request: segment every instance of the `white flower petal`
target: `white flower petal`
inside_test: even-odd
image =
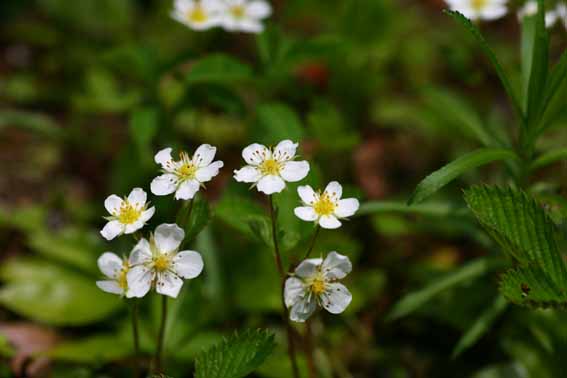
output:
[[[313,204],[318,198],[318,196],[314,191],[311,186],[307,185],[303,186],[300,186],[297,188],[298,194],[303,203],[309,205],[313,205]]]
[[[255,0],[250,2],[247,8],[248,15],[254,18],[261,19],[268,17],[272,11],[271,6],[267,2],[259,0]]]
[[[278,161],[283,162],[291,160],[295,157],[297,148],[299,143],[295,143],[290,140],[284,140],[279,142],[275,148],[274,147],[273,158]]]
[[[130,266],[133,266],[150,262],[152,259],[152,254],[150,244],[145,238],[141,238],[132,250],[129,257],[129,262]]]
[[[280,173],[283,178],[284,179],[289,182],[296,182],[301,180],[306,177],[309,172],[310,167],[308,161],[289,161],[284,163]]]
[[[340,218],[350,217],[355,214],[359,207],[359,201],[354,198],[350,198],[346,199],[338,200],[337,206],[335,210],[335,215]]]
[[[140,217],[136,222],[129,224],[125,225],[124,232],[124,234],[131,234],[142,228],[145,224],[144,220],[143,222],[141,215]]]
[[[96,281],[96,284],[98,288],[105,292],[113,294],[123,295],[124,291],[120,286],[117,281],[111,280],[103,280],[101,281]]]
[[[205,182],[209,181],[214,177],[218,175],[219,171],[224,165],[225,164],[221,161],[217,161],[207,166],[200,168],[196,171],[196,179],[200,182]]]
[[[252,166],[246,166],[242,168],[234,171],[234,177],[236,181],[240,182],[251,183],[259,181],[262,176],[260,172],[256,167]]]
[[[105,252],[97,259],[97,264],[101,272],[107,277],[113,279],[117,279],[120,274],[123,264],[122,259],[115,254],[111,252]]]
[[[322,270],[324,273],[326,278],[330,280],[343,279],[352,269],[352,265],[348,257],[340,254],[332,250],[326,257],[322,264]]]
[[[204,264],[201,255],[197,252],[188,250],[179,252],[175,257],[173,263],[174,264],[173,268],[177,275],[183,278],[187,279],[191,279],[199,276],[203,269]]]
[[[105,239],[110,240],[114,239],[117,236],[121,234],[125,231],[123,226],[120,222],[116,220],[113,220],[108,222],[100,232],[100,233]]]
[[[154,215],[155,211],[155,207],[152,207],[148,209],[144,211],[143,211],[140,217],[140,221],[144,224]]]
[[[254,33],[259,33],[263,31],[264,27],[262,23],[258,21],[251,19],[243,19],[245,20],[241,20],[234,25],[234,29],[232,30],[238,30],[243,32]]]
[[[302,278],[310,278],[314,275],[317,270],[317,268],[321,265],[323,260],[320,258],[310,258],[312,259],[307,259],[303,261],[299,264],[295,270],[295,275]]]
[[[193,198],[199,189],[200,183],[196,180],[186,180],[180,184],[175,194],[175,199],[188,200]]]
[[[145,296],[149,291],[151,287],[152,283],[154,279],[154,272],[149,269],[146,266],[140,265],[132,268],[128,271],[127,276],[128,290],[126,294],[128,298],[136,297],[140,298]]]
[[[157,293],[175,298],[177,297],[183,285],[183,280],[174,274],[166,271],[158,274],[156,285],[156,289]]]
[[[313,313],[316,309],[316,301],[313,295],[309,295],[302,298],[293,305],[290,311],[290,320],[298,322],[303,322],[307,320]]]
[[[112,215],[118,215],[119,213],[120,208],[123,204],[123,200],[119,197],[118,196],[113,194],[106,198],[105,202],[104,203],[105,209]]]
[[[260,144],[255,143],[250,145],[243,149],[242,154],[243,159],[245,160],[247,164],[257,166],[265,160],[271,157],[271,153],[269,149],[265,146]]]
[[[329,312],[333,314],[338,314],[343,312],[350,303],[352,299],[352,296],[348,289],[343,285],[339,283],[332,283],[328,284],[326,290],[319,298],[321,305]]]
[[[134,188],[130,193],[128,196],[128,202],[133,205],[134,205],[138,208],[140,208],[144,206],[147,200],[147,195],[145,191],[143,189],[139,188]]]
[[[268,195],[281,192],[285,187],[285,182],[281,177],[273,175],[269,175],[261,178],[258,182],[257,187],[258,191],[262,192]]]
[[[165,253],[171,252],[177,250],[183,239],[185,235],[185,231],[176,224],[161,224],[156,228],[154,233],[155,243],[157,248],[160,252]]]
[[[340,227],[341,226],[341,222],[334,216],[330,215],[325,215],[320,218],[318,223],[322,228],[329,229],[335,229]]]
[[[326,187],[324,191],[333,201],[337,201],[341,198],[342,194],[342,186],[336,181],[331,181]]]
[[[177,187],[177,176],[171,173],[167,173],[154,178],[151,183],[151,192],[155,195],[161,196],[170,194],[176,191]]]
[[[318,217],[318,216],[314,210],[313,207],[307,206],[303,206],[305,207],[296,207],[294,210],[294,214],[299,218],[305,221],[315,221]]]
[[[305,290],[303,282],[299,278],[291,277],[286,280],[285,284],[284,293],[284,298],[286,307],[290,308],[305,294]]]
[[[155,155],[154,160],[157,163],[161,165],[162,169],[169,171],[173,170],[173,160],[171,155],[172,149],[173,148],[166,148],[161,150]]]
[[[199,146],[195,152],[192,159],[193,164],[200,168],[208,166],[213,160],[215,156],[216,152],[216,147],[212,146],[208,144],[204,144]]]
[[[506,6],[498,5],[494,5],[492,6],[488,6],[483,9],[480,13],[480,17],[485,20],[495,20],[500,18],[506,15],[507,13],[507,8]]]

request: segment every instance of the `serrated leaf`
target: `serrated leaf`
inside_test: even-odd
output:
[[[249,374],[259,367],[271,353],[275,347],[274,336],[271,332],[263,330],[248,330],[240,334],[236,333],[220,344],[201,354],[195,359],[195,378],[240,378]]]
[[[431,284],[420,290],[410,293],[403,297],[400,301],[396,303],[388,317],[391,321],[392,320],[405,316],[413,312],[442,292],[453,287],[492,271],[502,266],[502,260],[491,258],[481,258],[468,263],[440,279],[436,280]]]
[[[567,270],[557,247],[555,237],[555,226],[547,214],[535,200],[522,191],[509,188],[507,189],[497,187],[475,186],[465,191],[465,200],[479,221],[502,247],[505,251],[522,265],[535,265],[541,268],[557,286],[564,288],[567,284]]]
[[[190,84],[203,83],[207,83],[228,84],[247,80],[252,77],[252,69],[247,65],[227,55],[221,54],[212,54],[196,62],[191,68],[186,77],[186,82]]]
[[[469,31],[478,43],[484,53],[490,61],[498,76],[510,100],[510,102],[519,120],[524,120],[524,116],[517,96],[503,68],[498,59],[476,26],[472,22],[459,12],[447,10],[444,11],[452,17]]]
[[[407,204],[412,204],[421,202],[447,184],[464,173],[470,170],[495,161],[518,159],[515,153],[508,149],[498,148],[483,148],[471,152],[460,157],[436,171],[432,173],[419,183]]]

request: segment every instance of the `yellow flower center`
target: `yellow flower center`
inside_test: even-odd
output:
[[[281,167],[281,163],[275,160],[270,158],[263,161],[258,167],[262,175],[278,175],[280,171]]]
[[[194,165],[191,159],[187,153],[181,151],[180,155],[180,159],[183,164],[178,168],[176,170],[176,174],[183,180],[190,179],[194,178],[198,167]]]
[[[142,211],[134,206],[126,200],[124,200],[120,208],[118,217],[118,221],[123,224],[131,224],[137,221],[141,215]]]
[[[472,0],[472,5],[471,3],[472,8],[476,10],[476,11],[480,11],[486,6],[487,0]]]
[[[169,254],[167,253],[162,253],[153,258],[153,262],[155,270],[159,272],[168,271],[171,265],[171,258]]]
[[[315,295],[319,295],[323,293],[325,290],[325,282],[322,277],[318,277],[314,279],[311,284],[311,290]]]
[[[233,6],[230,10],[230,12],[234,18],[243,18],[245,15],[245,10],[243,6],[237,5],[238,6]]]
[[[118,284],[122,289],[126,290],[128,286],[127,279],[128,267],[126,266],[124,266],[119,275],[118,280]]]
[[[200,5],[196,5],[188,14],[187,16],[189,21],[193,22],[194,23],[201,23],[205,22],[208,18],[207,14],[206,13]]]
[[[324,193],[320,196],[319,200],[314,203],[313,208],[317,215],[321,216],[330,215],[334,213],[336,205],[335,204],[326,193]]]

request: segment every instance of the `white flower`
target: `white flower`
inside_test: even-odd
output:
[[[221,1],[217,0],[176,0],[174,4],[174,9],[171,16],[176,20],[195,30],[205,30],[220,25],[221,19],[221,13],[224,7]]]
[[[309,185],[297,187],[298,193],[304,205],[294,209],[295,215],[299,218],[306,221],[313,221],[317,223],[322,227],[328,229],[335,229],[341,226],[339,219],[351,216],[359,209],[359,201],[355,198],[341,199],[342,193],[342,187],[338,182],[334,181],[328,184],[323,193],[316,193]]]
[[[151,192],[156,195],[167,195],[175,192],[175,198],[185,200],[192,199],[202,184],[209,181],[219,173],[219,169],[223,167],[223,161],[217,161],[213,162],[216,152],[216,148],[207,144],[203,144],[197,148],[192,158],[185,152],[180,152],[180,161],[174,161],[171,156],[172,148],[166,148],[160,151],[156,154],[154,159],[156,163],[160,164],[164,173],[154,179],[151,183]]]
[[[538,4],[536,0],[529,0],[519,9],[517,15],[519,20],[520,19],[521,20],[526,17],[530,17],[536,15],[538,10]]]
[[[146,192],[140,188],[134,188],[127,197],[123,199],[116,195],[112,195],[107,198],[104,203],[105,208],[112,215],[105,218],[109,221],[100,232],[105,239],[110,240],[121,234],[131,234],[143,227],[146,222],[152,217],[155,211],[154,206],[148,209],[146,204],[147,196]]]
[[[299,322],[303,322],[309,318],[311,314],[315,311],[318,305],[333,314],[338,314],[343,312],[352,300],[352,296],[348,289],[337,281],[343,278],[351,271],[352,267],[350,260],[345,256],[339,254],[333,251],[328,254],[324,261],[321,258],[304,260],[295,270],[294,276],[287,279],[285,283],[284,296],[286,307],[290,308],[290,319]]]
[[[547,27],[551,27],[555,25],[559,20],[567,30],[567,5],[563,3],[559,3],[554,10],[547,12],[545,18]]]
[[[507,0],[445,0],[451,9],[461,13],[470,20],[494,20],[505,16],[507,12],[507,5],[506,7]]]
[[[129,259],[130,269],[127,274],[128,290],[127,297],[144,297],[153,286],[159,294],[176,298],[183,284],[183,279],[189,279],[197,277],[203,269],[203,261],[201,256],[198,252],[187,250],[179,252],[177,251],[185,235],[183,230],[175,224],[162,224],[156,228],[154,235],[148,240],[142,238],[133,249]]]
[[[301,180],[306,177],[309,171],[309,163],[306,161],[293,161],[296,155],[296,151],[298,144],[288,140],[282,141],[272,150],[263,145],[255,143],[248,146],[242,151],[242,156],[248,165],[238,170],[234,170],[234,178],[239,182],[253,183],[259,191],[268,195],[280,192],[285,188],[285,182],[296,182]]]
[[[224,29],[228,31],[238,31],[256,33],[262,32],[264,28],[261,20],[268,17],[271,13],[271,7],[266,1],[260,0],[224,0],[225,8],[222,14],[222,20],[221,22]]]
[[[108,293],[117,294],[122,296],[127,293],[128,287],[126,277],[129,268],[128,259],[122,259],[112,252],[104,252],[99,258],[97,262],[98,266],[101,271],[109,280],[101,280],[96,282],[96,285],[102,290]]]

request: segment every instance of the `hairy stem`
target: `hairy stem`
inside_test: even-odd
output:
[[[307,259],[310,255],[315,245],[316,241],[317,238],[320,231],[320,227],[321,226],[317,225],[312,237],[310,243],[309,247],[304,257],[303,256],[303,260]]]
[[[140,377],[139,370],[139,363],[140,353],[139,342],[138,319],[138,300],[134,298],[132,302],[133,302],[132,307],[132,330],[134,350],[134,368],[133,377],[136,378]]]
[[[315,364],[314,353],[314,344],[313,337],[312,320],[308,319],[305,324],[305,346],[306,350],[305,351],[308,369],[309,378],[317,378],[317,372]]]
[[[155,359],[155,373],[163,373],[163,354],[165,333],[167,316],[167,296],[162,295],[162,315],[160,327],[157,341],[157,345]]]
[[[293,336],[293,329],[289,321],[289,317],[288,310],[285,304],[284,291],[286,277],[286,273],[284,270],[278,243],[277,230],[277,220],[272,196],[270,194],[269,198],[271,223],[272,227],[272,234],[274,249],[274,255],[276,264],[280,277],[281,283],[280,296],[282,303],[282,317],[286,328],[288,345],[288,353],[294,378],[298,378],[300,377],[297,363],[295,347]]]

